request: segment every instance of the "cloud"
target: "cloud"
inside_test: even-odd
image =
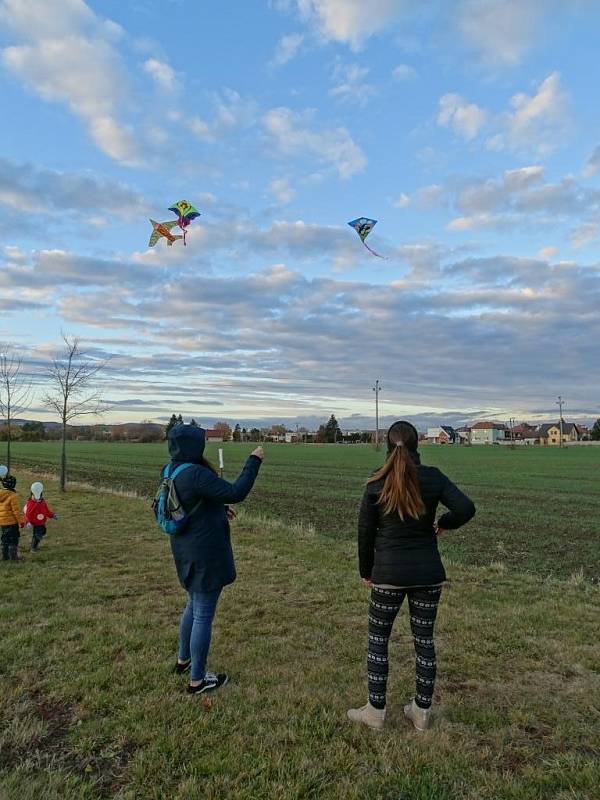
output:
[[[540,34],[544,8],[543,2],[548,0],[463,0],[458,7],[458,27],[467,42],[479,55],[482,60],[493,66],[512,67],[519,65]]]
[[[147,202],[132,188],[121,182],[99,178],[91,173],[79,172],[62,172],[54,170],[42,169],[31,164],[17,164],[0,157],[0,203],[18,211],[43,213],[68,211],[88,216],[92,212],[107,212],[131,219],[147,214],[149,210]]]
[[[409,4],[404,0],[372,0],[366,7],[363,0],[296,0],[296,5],[302,17],[314,25],[324,40],[347,44],[354,49],[358,49],[370,37],[395,23]]]
[[[538,251],[537,256],[539,259],[549,261],[553,259],[558,252],[559,248],[555,246],[549,246],[542,248]]]
[[[244,97],[234,90],[226,88],[219,92],[212,93],[209,100],[214,109],[213,117],[209,121],[196,115],[186,121],[188,128],[198,139],[209,142],[217,142],[230,135],[240,128],[251,126],[255,122],[258,115],[258,106],[253,99]]]
[[[550,155],[564,140],[566,134],[571,126],[569,96],[561,86],[559,72],[554,72],[540,84],[535,94],[531,95],[520,93],[513,96],[510,102],[511,110],[504,115],[501,132],[490,138],[487,145],[490,150],[500,150],[507,149],[517,153],[532,152],[542,156]]]
[[[279,67],[285,65],[297,56],[304,41],[304,35],[297,33],[282,36],[278,42],[273,56],[270,63],[273,66]]]
[[[415,69],[411,66],[406,64],[401,64],[392,69],[392,75],[394,79],[400,82],[404,81],[411,80],[417,77],[417,73]]]
[[[279,178],[273,180],[269,185],[268,189],[271,195],[281,204],[288,204],[295,196],[295,191],[287,178]]]
[[[117,24],[99,19],[82,0],[67,0],[58,4],[38,0],[22,3],[17,0],[4,0],[0,6],[0,18],[25,41],[20,44],[7,47],[1,51],[1,58],[6,67],[46,101],[63,103],[84,123],[92,139],[103,152],[114,160],[133,166],[139,163],[138,146],[132,131],[119,120],[119,109],[127,95],[127,72],[113,43],[123,33]]]
[[[361,66],[360,64],[343,64],[339,61],[334,67],[332,79],[334,84],[328,93],[333,97],[335,97],[355,103],[360,106],[365,105],[376,92],[376,88],[365,79],[370,71],[368,67]]]
[[[394,207],[403,208],[407,207],[410,203],[410,199],[408,195],[403,192],[394,203]]]
[[[361,149],[353,140],[346,128],[342,127],[315,129],[311,127],[314,117],[314,112],[296,112],[286,107],[279,107],[268,111],[263,118],[263,125],[276,148],[278,154],[285,157],[301,156],[305,159],[307,155],[313,156],[320,163],[326,164],[334,168],[341,178],[349,178],[365,169],[367,164],[367,157]]]
[[[477,136],[487,120],[487,112],[475,104],[469,103],[456,93],[447,93],[439,99],[439,110],[437,120],[438,125],[445,127],[450,127],[459,135],[468,141],[472,140]]]
[[[82,256],[62,250],[44,250],[34,251],[26,261],[23,254],[19,252],[19,257],[15,258],[9,249],[5,249],[2,267],[2,278],[4,286],[17,287],[28,287],[47,294],[57,291],[59,295],[68,287],[80,287],[120,285],[127,286],[146,286],[160,282],[163,278],[142,265],[117,259],[105,259]]]
[[[334,97],[353,102],[361,106],[366,104],[376,93],[376,88],[365,79],[370,71],[368,67],[365,67],[355,63],[351,64],[343,64],[339,61],[334,68],[332,79],[335,85],[330,89],[329,94]]]
[[[586,165],[583,171],[583,176],[587,178],[592,177],[597,174],[600,169],[600,144],[594,148],[594,149],[587,161]]]
[[[143,69],[154,81],[159,88],[169,93],[173,93],[177,87],[177,77],[175,72],[171,66],[166,63],[153,58],[149,58],[143,64]]]
[[[444,261],[439,279],[416,285],[399,279],[390,284],[323,278],[310,279],[283,264],[233,278],[207,277],[200,283],[172,280],[157,297],[155,289],[131,288],[118,293],[88,291],[62,300],[62,312],[66,320],[118,331],[127,319],[136,323],[153,355],[128,355],[120,368],[131,382],[132,372],[155,386],[176,372],[183,388],[200,383],[203,398],[217,396],[229,406],[233,402],[247,416],[250,408],[296,408],[288,396],[307,409],[364,400],[365,375],[388,374],[387,396],[426,406],[491,404],[497,407],[505,398],[523,407],[538,407],[547,395],[554,395],[556,380],[573,385],[574,401],[583,405],[595,396],[595,377],[587,367],[593,361],[600,324],[596,311],[600,296],[600,271],[599,267],[498,256]],[[547,348],[547,341],[559,341],[569,357],[556,366],[555,351]],[[397,362],[399,354],[407,354],[401,372],[395,377],[388,364]],[[474,376],[486,370],[486,382],[474,381]],[[130,388],[130,395],[143,398],[149,395]]]

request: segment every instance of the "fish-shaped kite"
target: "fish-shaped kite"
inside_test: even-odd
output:
[[[180,235],[175,235],[171,233],[171,229],[177,225],[178,221],[156,222],[155,220],[149,219],[153,227],[153,231],[150,237],[148,244],[149,247],[154,247],[160,238],[164,237],[167,241],[168,246],[172,246],[175,241],[184,238]]]
[[[169,210],[176,214],[178,219],[175,223],[179,226],[183,233],[183,242],[186,246],[186,235],[187,229],[190,224],[196,217],[200,216],[200,212],[186,200],[181,200],[169,207]]]
[[[381,258],[385,258],[385,256],[380,255],[369,247],[365,240],[377,223],[377,220],[362,217],[348,222],[348,225],[355,229],[366,249],[375,256]]]

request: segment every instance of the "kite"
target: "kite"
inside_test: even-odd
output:
[[[171,233],[171,229],[178,224],[178,221],[156,222],[155,220],[149,219],[153,227],[153,231],[150,237],[148,244],[149,247],[154,247],[160,238],[162,237],[166,238],[168,246],[172,246],[175,241],[184,238],[180,235],[175,235]]]
[[[362,217],[348,222],[348,225],[355,229],[360,238],[367,250],[377,257],[381,258],[385,258],[370,248],[365,240],[377,223],[377,220]]]
[[[196,217],[200,216],[200,212],[184,199],[170,206],[169,210],[176,214],[178,218],[176,224],[179,226],[183,233],[183,242],[186,246],[186,236],[187,228]]]

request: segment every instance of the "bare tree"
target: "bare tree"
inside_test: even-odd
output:
[[[0,415],[6,422],[7,445],[6,454],[6,465],[10,471],[11,464],[12,420],[28,408],[31,402],[32,383],[30,379],[23,373],[23,357],[9,345],[2,345],[0,349]]]
[[[105,366],[105,362],[92,360],[81,350],[79,338],[63,334],[64,350],[48,367],[47,374],[53,388],[44,398],[44,404],[59,415],[62,428],[62,437],[60,483],[61,492],[66,490],[66,452],[67,426],[73,419],[83,416],[101,414],[106,408],[103,404],[100,391],[93,388],[94,379],[100,370]]]

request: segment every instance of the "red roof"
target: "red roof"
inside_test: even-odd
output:
[[[506,428],[505,424],[499,423],[490,422],[482,421],[484,422],[479,422],[473,425],[471,429],[494,429],[505,430]]]

